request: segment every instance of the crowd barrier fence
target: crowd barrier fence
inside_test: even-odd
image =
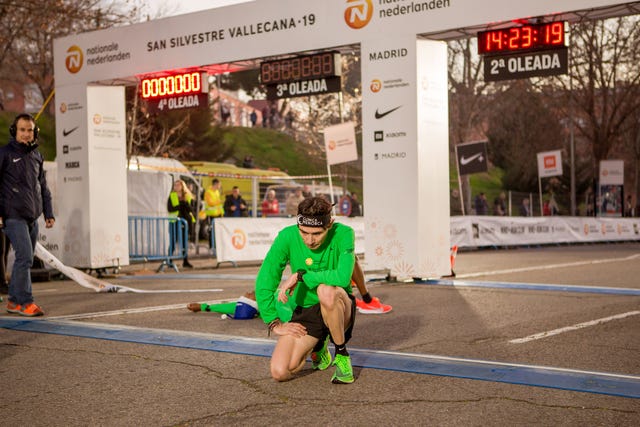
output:
[[[173,260],[182,259],[187,255],[188,246],[187,221],[181,218],[171,217],[128,216],[129,230],[129,261],[162,261],[157,271],[163,271],[165,267],[172,267],[177,273],[178,269]]]

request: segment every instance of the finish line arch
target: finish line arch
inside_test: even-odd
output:
[[[357,44],[361,46],[363,163],[365,211],[365,257],[368,269],[389,269],[397,277],[438,277],[450,274],[447,51],[444,42],[425,39],[418,35],[430,34],[433,39],[445,39],[466,28],[483,28],[488,24],[530,17],[554,17],[575,11],[624,9],[625,2],[606,0],[566,0],[560,3],[465,0],[327,0],[308,2],[289,0],[259,0],[195,13],[66,37],[54,40],[54,69],[56,85],[56,123],[60,236],[63,262],[75,266],[95,268],[111,266],[115,258],[128,265],[126,178],[126,144],[124,87],[91,84],[102,80],[117,83],[119,78],[175,69],[222,63]],[[378,140],[381,131],[395,136]]]

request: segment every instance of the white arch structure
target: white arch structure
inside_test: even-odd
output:
[[[110,266],[115,258],[128,265],[126,174],[125,167],[126,151],[124,87],[117,86],[118,78],[162,71],[337,47],[357,43],[361,45],[363,98],[362,102],[365,221],[365,257],[368,269],[388,268],[398,277],[435,277],[450,274],[447,70],[446,47],[443,42],[422,39],[418,34],[444,34],[459,29],[482,26],[524,18],[545,16],[552,20],[565,13],[618,6],[624,7],[625,2],[606,0],[519,1],[509,0],[259,0],[252,2],[56,39],[54,45],[59,216],[61,257],[69,265],[94,268]],[[374,133],[382,131],[383,140],[374,141]],[[93,83],[111,81],[111,86]]]

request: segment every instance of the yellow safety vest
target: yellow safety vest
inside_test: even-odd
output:
[[[211,217],[221,217],[223,214],[223,207],[221,199],[220,191],[209,188],[205,192],[205,212],[206,216]]]
[[[173,191],[170,194],[170,201],[172,206],[178,206],[180,202],[178,197],[177,192]],[[169,215],[174,216],[178,216],[179,212],[179,210],[175,210],[173,211],[169,211]],[[190,215],[192,224],[193,223],[195,223],[195,218],[192,213]],[[186,198],[187,203],[191,204],[192,197],[187,196],[187,200]]]

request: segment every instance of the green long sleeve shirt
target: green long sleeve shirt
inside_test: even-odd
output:
[[[290,264],[292,273],[301,270],[306,271],[303,282],[299,282],[289,302],[297,306],[308,307],[318,304],[317,288],[320,284],[343,287],[348,294],[352,294],[351,279],[355,262],[355,233],[351,227],[335,222],[328,232],[324,242],[317,250],[311,250],[305,244],[296,225],[288,226],[279,232],[264,260],[256,280],[256,298],[261,316],[265,323],[269,323],[279,317],[276,307],[278,287],[287,264]],[[290,320],[280,318],[284,321]]]

